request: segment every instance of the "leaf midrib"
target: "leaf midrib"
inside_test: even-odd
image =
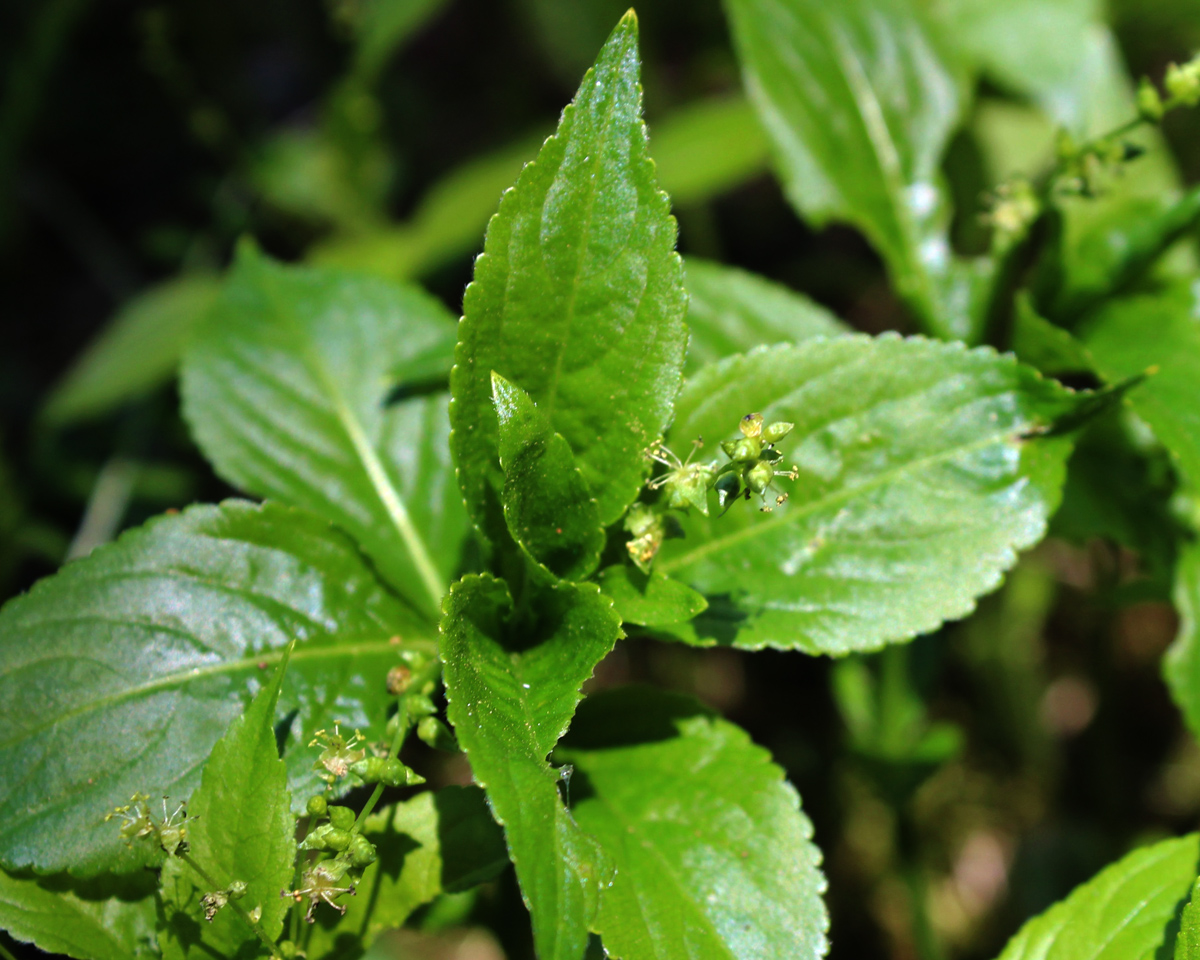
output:
[[[281,307],[273,285],[268,288],[269,303],[276,316],[293,334],[301,345],[303,357],[326,392],[336,415],[347,435],[386,513],[407,548],[435,612],[439,609],[446,588],[422,537],[413,524],[399,492],[391,482],[378,456],[368,440],[359,422],[305,329],[288,310]]]
[[[45,723],[23,730],[21,736],[0,743],[0,749],[5,749],[70,720],[140,697],[202,679],[252,669],[258,672],[260,664],[274,665],[283,658],[286,646],[239,659],[225,661],[203,667],[197,666],[165,674],[155,679],[88,702],[64,713],[57,713]],[[291,658],[292,663],[308,660],[337,659],[398,649],[388,640],[312,645],[295,650]],[[415,649],[428,646],[428,652],[435,652],[434,644],[416,644],[406,640],[405,649]]]
[[[766,535],[778,528],[795,523],[822,510],[835,506],[861,493],[866,493],[910,474],[983,449],[1006,440],[1010,434],[1000,432],[976,442],[910,461],[890,470],[886,470],[863,482],[820,497],[782,515],[778,514],[766,523],[755,523],[736,531],[709,540],[686,553],[661,561],[658,566],[663,573],[687,567],[713,553],[743,541]]]

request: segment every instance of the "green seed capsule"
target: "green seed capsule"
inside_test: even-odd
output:
[[[386,786],[392,787],[405,786],[409,780],[407,767],[397,759],[390,759],[384,762],[379,781]]]
[[[339,852],[346,850],[350,845],[352,838],[351,834],[347,829],[330,828],[324,837],[324,842],[327,849]]]
[[[309,816],[314,817],[324,817],[327,811],[328,805],[326,797],[318,794],[310,797],[307,802],[306,809]]]
[[[756,461],[762,453],[762,439],[758,436],[753,437],[745,437],[733,443],[731,452],[727,450],[731,460],[742,463],[750,463]]]
[[[357,762],[350,767],[350,772],[361,779],[366,783],[374,783],[380,780],[385,760],[378,757],[371,757]]]
[[[355,834],[348,849],[348,854],[351,864],[357,868],[364,868],[377,860],[376,847],[360,834]]]
[[[448,752],[458,752],[459,748],[454,736],[444,723],[435,717],[427,717],[420,721],[417,732],[420,739],[428,745],[436,749]]]
[[[773,466],[766,462],[757,462],[746,473],[746,483],[753,492],[757,494],[763,493],[773,480],[775,473]]]
[[[762,431],[762,439],[764,443],[771,444],[777,443],[789,434],[794,427],[793,423],[782,421],[772,423],[764,427]]]
[[[328,812],[330,823],[335,829],[342,830],[350,830],[356,819],[356,815],[351,808],[343,806],[329,806]]]

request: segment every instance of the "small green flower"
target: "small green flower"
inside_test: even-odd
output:
[[[135,839],[151,836],[165,852],[172,856],[187,851],[187,823],[194,818],[186,816],[186,802],[181,802],[172,813],[168,813],[168,800],[165,796],[162,801],[162,819],[157,819],[150,809],[147,795],[139,792],[132,795],[130,804],[115,808],[104,817],[106,823],[115,818],[121,818],[120,835],[130,846]]]
[[[647,573],[665,537],[666,530],[663,515],[646,504],[638,502],[633,504],[626,515],[624,523],[625,529],[634,536],[626,545],[631,558],[637,567]]]
[[[344,894],[355,895],[355,887],[351,885],[342,886],[350,865],[338,859],[322,861],[306,870],[297,889],[281,891],[281,896],[294,899],[298,903],[307,898],[310,902],[304,918],[311,924],[315,921],[314,912],[318,903],[326,903],[345,915],[346,908],[334,901]]]
[[[364,739],[358,730],[348,739],[340,734],[340,725],[336,723],[332,734],[325,730],[317,731],[314,739],[308,746],[322,745],[324,748],[313,769],[324,768],[327,772],[325,778],[330,784],[347,774],[351,765],[366,756],[366,750],[358,746]]]

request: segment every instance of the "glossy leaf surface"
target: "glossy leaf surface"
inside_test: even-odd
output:
[[[449,786],[437,791],[426,791],[392,808],[373,814],[364,824],[364,834],[376,847],[380,858],[363,872],[356,896],[342,901],[348,912],[341,921],[332,910],[319,910],[307,947],[310,956],[317,958],[355,958],[384,931],[401,927],[415,909],[443,893],[461,891],[496,877],[509,863],[502,833],[487,808],[482,790],[476,787]]]
[[[566,728],[581,697],[580,688],[619,636],[619,621],[610,604],[592,584],[560,584],[542,589],[529,607],[538,613],[535,623],[514,619],[513,603],[505,584],[488,576],[468,576],[454,586],[447,598],[441,645],[449,717],[468,756],[476,781],[486,789],[494,816],[502,824],[523,895],[531,913],[537,954],[543,960],[580,960],[602,891],[612,872],[596,843],[579,829],[559,793],[560,772],[550,767],[546,758]]]
[[[818,336],[836,336],[850,331],[830,311],[786,287],[746,271],[689,256],[685,262],[687,290],[690,296],[687,318],[690,337],[686,373],[691,376],[707,364],[736,353],[746,352],[756,346],[798,342]]]
[[[154,956],[155,904],[152,889],[142,899],[127,900],[114,896],[111,886],[103,897],[85,896],[57,877],[44,878],[15,876],[0,870],[0,927],[17,941],[34,944],[47,953],[61,954],[80,960],[128,960]]]
[[[912,637],[972,611],[976,597],[995,588],[1020,551],[1038,541],[1058,500],[1069,441],[1026,438],[1074,408],[1070,393],[991,350],[886,335],[875,340],[860,336],[764,349],[720,362],[689,381],[679,401],[674,435],[715,441],[733,433],[742,414],[759,410],[767,420],[793,421],[795,429],[779,446],[783,465],[797,465],[798,480],[776,479],[777,488],[790,492],[790,502],[764,515],[753,503],[735,502],[723,516],[685,518],[686,539],[665,542],[656,568],[735,608],[708,638],[751,648],[771,646],[838,655]]]
[[[596,506],[566,441],[555,433],[548,420],[524,391],[493,373],[494,405],[498,423],[499,458],[505,477],[501,498],[507,527],[514,540],[523,546],[531,557],[560,579],[581,580],[594,571],[605,543],[605,533],[600,524]]]
[[[246,710],[215,745],[204,767],[200,785],[189,802],[188,851],[189,862],[171,856],[163,867],[162,898],[166,924],[158,937],[166,958],[235,956],[241,944],[256,938],[247,920],[228,904],[209,921],[202,920],[204,912],[199,898],[211,891],[210,880],[223,889],[235,880],[246,884],[245,896],[236,903],[250,913],[261,907],[260,925],[268,937],[278,939],[292,902],[279,894],[291,886],[296,852],[295,828],[287,785],[287,768],[279,756],[274,728],[276,709],[288,662],[287,653]]]
[[[1192,887],[1191,897],[1183,911],[1180,920],[1180,927],[1173,956],[1175,960],[1200,960],[1200,898],[1197,894],[1200,887],[1200,879]]]
[[[319,519],[280,506],[231,501],[157,519],[46,579],[0,611],[0,714],[6,734],[0,749],[0,768],[25,774],[0,779],[0,856],[7,866],[89,874],[111,869],[134,870],[146,862],[146,851],[127,849],[104,814],[137,792],[183,800],[196,788],[204,760],[292,639],[297,640],[280,707],[281,716],[297,709],[290,735],[301,747],[336,720],[381,732],[389,700],[382,680],[402,649],[434,647],[414,616],[380,583],[351,540]],[[287,753],[292,790],[301,797],[318,783],[312,770],[315,751],[294,748]],[[55,762],[70,744],[70,763]]]
[[[476,262],[474,280],[466,292],[451,387],[452,446],[469,511],[482,530],[494,532],[503,523],[498,499],[503,480],[497,459],[497,421],[492,406],[492,371],[526,391],[570,446],[606,525],[618,518],[637,492],[648,468],[644,453],[668,424],[686,349],[685,307],[681,262],[674,252],[676,229],[665,195],[657,188],[641,116],[636,18],[630,13],[621,21],[563,116],[557,131],[503,199],[488,229],[484,253]]]
[[[572,780],[573,811],[583,829],[598,839],[617,867],[614,883],[603,895],[598,924],[606,949],[617,956],[680,960],[709,957],[767,960],[783,956],[816,960],[826,952],[828,919],[821,896],[826,886],[811,826],[782,770],[741,730],[687,698],[643,689],[627,689],[591,697],[584,703],[559,753],[576,767]]]
[[[704,596],[683,583],[653,571],[648,575],[628,564],[610,566],[601,572],[599,580],[601,589],[612,601],[623,622],[646,626],[663,626],[687,621],[702,613],[709,606]]]
[[[391,584],[433,620],[443,591],[458,567],[466,523],[449,456],[445,395],[416,396],[387,405],[395,369],[437,347],[453,325],[442,305],[418,289],[333,271],[284,267],[251,252],[243,252],[218,304],[184,357],[182,385],[186,415],[199,445],[223,477],[245,491],[304,508],[339,525],[358,540]]]
[[[746,87],[773,142],[779,172],[791,203],[811,222],[847,221],[862,230],[881,254],[899,291],[933,330],[966,337],[973,328],[969,271],[953,262],[945,235],[946,203],[938,175],[942,152],[956,124],[964,92],[964,76],[911,0],[842,0],[834,5],[820,0],[726,0]]]
[[[1129,403],[1154,431],[1189,482],[1200,483],[1200,326],[1196,319],[1200,304],[1190,284],[1180,284],[1160,294],[1137,296],[1110,302],[1091,317],[1080,334],[1095,361],[1096,369],[1107,379],[1118,380],[1152,369],[1156,371],[1129,395]]]
[[[1027,922],[1004,949],[998,960],[1121,960],[1165,955],[1159,952],[1165,945],[1168,956],[1176,922],[1200,869],[1200,847],[1196,833],[1138,849],[1105,869],[1041,915]]]

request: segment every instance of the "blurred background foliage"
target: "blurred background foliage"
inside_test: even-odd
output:
[[[197,456],[179,416],[173,373],[180,342],[207,304],[238,237],[251,233],[272,254],[419,280],[457,312],[490,212],[545,135],[626,4],[616,0],[5,0],[0,16],[0,596],[6,597],[156,512],[231,494]],[[598,672],[596,686],[646,679],[697,693],[769,747],[800,789],[827,858],[834,958],[992,957],[1020,923],[1136,844],[1194,827],[1200,814],[1200,748],[1188,737],[1159,677],[1159,659],[1178,627],[1170,601],[1172,470],[1138,424],[1116,414],[1088,428],[1072,463],[1067,501],[1052,534],[971,617],[905,649],[843,661],[634,641],[620,646]],[[861,331],[914,329],[875,255],[859,234],[838,225],[815,232],[797,220],[770,171],[765,139],[743,97],[720,0],[648,0],[639,6],[651,147],[680,223],[680,250],[754,270],[809,295]],[[981,195],[1014,170],[1034,171],[1051,153],[1056,125],[1094,133],[1129,115],[1129,76],[1155,77],[1200,46],[1199,0],[975,0],[924,0],[976,74],[974,106],[943,165],[957,205],[952,238],[963,254],[986,249]],[[479,891],[438,900],[411,930],[375,948],[391,957],[487,958],[529,955],[528,925],[511,874]],[[1082,220],[1102,224],[1106,209],[1200,180],[1200,113],[1168,117],[1161,146]],[[1078,244],[1075,294],[1087,296],[1088,265],[1105,251]],[[1191,263],[1191,236],[1173,256]]]

